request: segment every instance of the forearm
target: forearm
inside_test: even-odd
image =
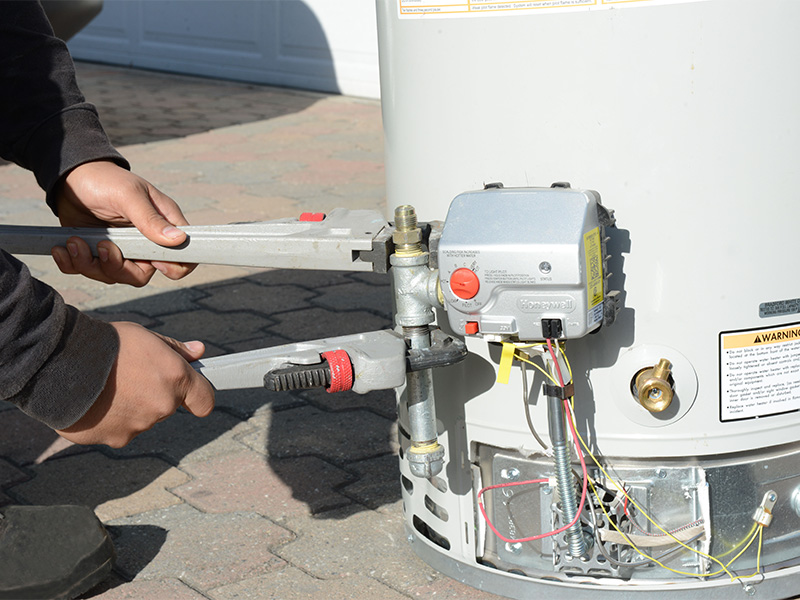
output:
[[[52,199],[54,188],[62,176],[78,165],[95,160],[109,159],[128,169],[128,163],[111,145],[100,123],[95,106],[86,102],[76,83],[73,63],[64,43],[55,37],[38,2],[0,2],[0,72],[3,78],[3,92],[0,96],[0,156],[34,172],[40,186],[47,192],[48,204],[55,208]]]
[[[90,318],[64,303],[55,290],[32,277],[25,265],[0,250],[0,399],[9,400],[25,412],[55,429],[67,428],[85,414],[103,390],[118,352],[118,339],[113,326]]]

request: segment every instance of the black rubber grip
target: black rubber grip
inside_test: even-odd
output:
[[[331,373],[327,360],[321,363],[310,365],[293,365],[276,369],[267,373],[264,378],[264,387],[271,391],[288,391],[302,389],[307,389],[331,386]]]

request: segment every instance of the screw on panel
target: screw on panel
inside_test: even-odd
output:
[[[517,554],[521,552],[522,548],[522,543],[518,542],[511,543],[510,541],[505,544],[505,548],[509,553]]]
[[[500,473],[501,478],[510,481],[514,481],[518,480],[520,475],[520,471],[514,467],[506,469],[502,469]]]

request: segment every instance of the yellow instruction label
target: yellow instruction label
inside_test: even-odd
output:
[[[588,308],[592,309],[603,301],[603,282],[602,249],[600,237],[599,228],[596,228],[584,234],[584,240],[586,263],[586,273],[588,296]]]
[[[724,421],[760,417],[800,410],[800,323],[785,326],[744,331],[720,333],[720,420]]]
[[[629,7],[645,5],[649,6],[695,2],[707,0],[518,0],[511,2],[499,2],[495,0],[398,0],[399,18],[448,17],[472,17],[515,14],[538,14],[550,12],[569,12]]]

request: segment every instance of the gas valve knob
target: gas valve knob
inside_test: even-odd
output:
[[[634,377],[634,390],[639,403],[647,410],[653,413],[658,413],[667,409],[673,400],[674,392],[671,374],[671,362],[662,357],[655,366],[641,370]]]

